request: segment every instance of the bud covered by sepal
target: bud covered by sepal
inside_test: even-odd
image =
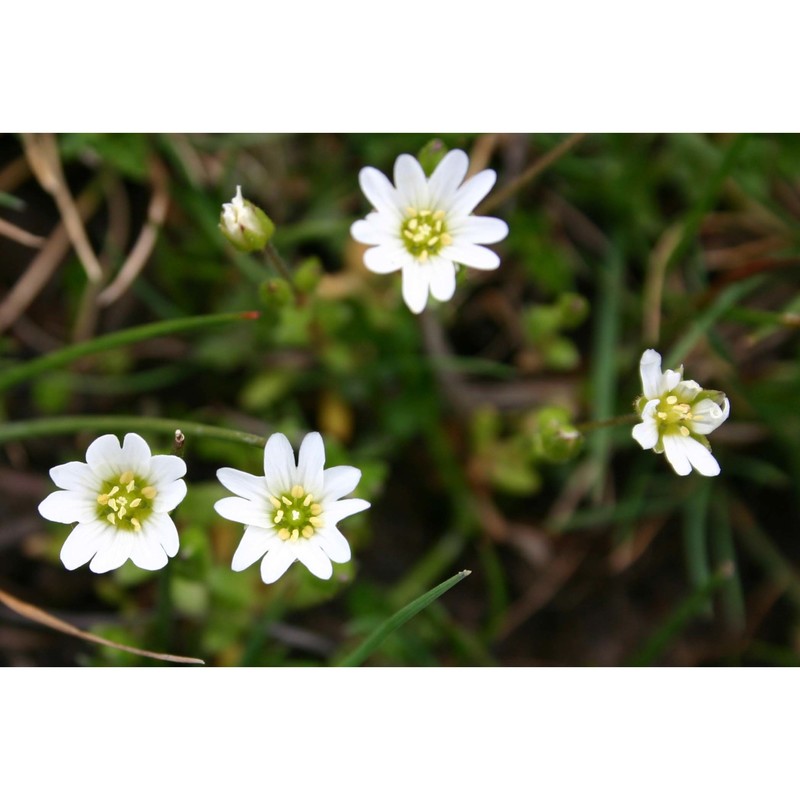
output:
[[[224,203],[220,217],[219,227],[225,237],[238,249],[245,252],[251,252],[264,249],[274,233],[275,227],[271,220],[262,209],[242,197],[241,187],[237,186],[236,194],[230,203]]]

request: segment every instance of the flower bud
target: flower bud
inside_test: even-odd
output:
[[[264,213],[262,209],[242,197],[241,187],[237,185],[237,193],[230,203],[224,203],[220,218],[219,228],[227,239],[238,249],[245,252],[250,252],[264,249],[274,233],[275,227],[270,218]]]
[[[564,462],[576,457],[582,447],[584,436],[575,426],[570,423],[568,413],[564,409],[556,407],[541,409],[536,418],[537,427],[534,436],[534,450],[539,457],[552,462]]]
[[[440,139],[431,139],[418,153],[418,160],[424,171],[426,176],[430,176],[443,158],[448,153],[448,149]]]

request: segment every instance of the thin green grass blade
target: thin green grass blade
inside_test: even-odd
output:
[[[62,348],[54,352],[21,364],[7,368],[0,373],[0,392],[49,371],[65,366],[85,356],[128,345],[153,338],[205,328],[225,323],[259,318],[258,312],[248,311],[189,317],[152,323],[109,334]]]
[[[715,496],[712,507],[714,521],[710,531],[713,557],[717,568],[723,568],[727,563],[734,566],[734,574],[732,580],[721,588],[720,597],[722,616],[728,628],[736,634],[742,633],[746,625],[746,615],[744,595],[738,571],[730,517],[729,505],[726,497]]]
[[[692,493],[687,497],[683,506],[684,512],[683,537],[687,571],[692,586],[701,587],[709,581],[708,539],[707,526],[708,508],[711,495],[712,483],[707,480],[702,482],[698,490]],[[703,610],[704,616],[711,616],[712,611],[711,605],[707,603]]]
[[[380,626],[360,645],[353,651],[339,660],[335,665],[351,667],[361,665],[389,635],[411,619],[446,592],[470,574],[470,570],[463,570],[416,599],[396,613]]]

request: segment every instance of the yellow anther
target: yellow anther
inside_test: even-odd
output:
[[[115,525],[116,523],[116,519],[114,513],[109,513],[106,518],[109,522],[110,524]]]
[[[299,537],[299,529],[295,527],[292,531],[291,536],[292,541],[297,541]]]
[[[303,537],[307,538],[311,538],[314,534],[314,530],[309,524],[302,529],[302,533]]]
[[[281,497],[281,501],[287,506],[291,506],[292,502],[289,498],[284,495],[284,496]]]
[[[117,513],[117,517],[121,520],[126,515],[127,511],[126,507],[125,506],[121,506]]]
[[[309,518],[309,523],[315,528],[321,527],[323,524],[322,518],[316,516]]]
[[[419,211],[419,215],[422,216],[430,216],[431,214],[431,210],[429,209],[420,209]]]
[[[274,523],[278,524],[279,523],[280,523],[284,516],[284,511],[280,508],[276,513],[274,519]]]
[[[281,505],[280,501],[276,498],[272,496],[269,496],[269,500],[272,505],[277,509],[278,509],[282,506]]]
[[[141,491],[142,496],[150,500],[154,499],[157,494],[157,490],[152,486],[145,486]]]
[[[434,230],[439,234],[442,230],[443,224],[441,220],[439,220],[435,223]]]
[[[115,513],[118,509],[118,504],[116,499],[112,497],[108,500],[107,504]]]
[[[141,525],[138,519],[134,517],[131,517],[130,520],[131,524],[136,532],[140,532],[141,530]]]
[[[425,240],[425,236],[422,232],[418,232],[417,234],[413,236],[413,241],[416,243],[420,243],[424,241]]]
[[[132,480],[125,487],[127,492],[129,493],[133,491],[135,487],[135,482],[136,481]]]
[[[445,216],[445,212],[441,209],[436,211],[433,215],[433,219],[436,220],[441,221]]]
[[[278,531],[278,535],[281,540],[285,541],[290,538],[290,533],[287,528],[283,528]]]
[[[120,477],[119,481],[121,485],[130,483],[134,478],[134,474],[130,471],[125,471]]]
[[[445,233],[441,233],[440,239],[442,246],[447,246],[451,244],[453,240],[451,235]]]
[[[112,497],[120,491],[120,487],[118,486],[114,486],[108,493],[109,497]]]
[[[320,504],[315,503],[310,506],[309,510],[313,516],[318,516],[322,512],[322,508]]]
[[[428,260],[428,254],[427,250],[423,250],[419,255],[419,260],[424,263]]]
[[[666,398],[666,402],[671,405],[673,405],[677,403],[677,397],[674,395],[670,395]]]
[[[409,239],[413,239],[413,235],[412,231],[407,229],[403,231],[404,236],[405,236]]]
[[[137,498],[130,502],[130,508],[136,508],[141,504],[142,500],[141,498]]]
[[[302,486],[298,485],[294,485],[291,490],[291,494],[293,498],[298,499],[302,497],[306,493]]]
[[[419,223],[419,221],[415,218],[411,219],[408,223],[408,229],[412,231],[416,229]]]
[[[416,217],[418,212],[415,208],[411,207],[406,207],[406,214],[412,217]]]
[[[666,420],[667,416],[667,413],[665,412],[658,412],[657,415],[660,419],[665,420]]]
[[[428,241],[428,247],[432,247],[439,241],[439,237],[437,236],[432,236]]]
[[[109,501],[109,497],[108,494],[102,494],[98,495],[97,500],[98,504],[103,505],[107,505]]]
[[[680,426],[679,430],[682,436],[686,437],[690,435],[690,433],[689,429],[685,426]]]
[[[307,494],[303,502],[303,506],[307,507],[311,504],[312,500],[313,499],[311,493]]]

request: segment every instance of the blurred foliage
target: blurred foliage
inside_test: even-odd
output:
[[[281,430],[296,444],[307,430],[322,431],[329,465],[354,464],[364,472],[356,494],[373,502],[372,509],[342,522],[354,556],[323,582],[296,563],[274,586],[261,583],[257,565],[237,574],[229,566],[243,527],[216,516],[212,504],[226,493],[213,476],[221,465],[258,473],[264,454],[256,446],[187,435],[189,496],[173,515],[181,535],[181,552],[158,574],[130,565],[104,576],[63,570],[57,555],[68,529],[39,519],[35,506],[52,489],[47,469],[82,457],[93,434],[33,436],[5,443],[0,461],[0,582],[6,590],[108,638],[148,649],[197,656],[214,665],[325,665],[339,662],[403,607],[460,569],[473,574],[385,639],[366,662],[375,665],[700,664],[800,664],[800,413],[800,279],[800,137],[773,135],[588,135],[491,213],[509,222],[509,238],[494,246],[502,262],[495,273],[461,269],[455,298],[416,317],[403,305],[398,275],[373,275],[362,264],[363,248],[349,237],[350,224],[370,210],[358,187],[358,170],[369,164],[390,175],[397,154],[418,153],[429,171],[447,149],[465,148],[475,169],[494,168],[500,189],[564,140],[563,134],[443,135],[67,134],[57,140],[71,195],[101,193],[85,225],[108,286],[116,280],[144,230],[157,230],[152,250],[122,295],[106,303],[68,247],[22,305],[16,287],[37,273],[38,249],[1,237],[0,368],[9,369],[66,346],[142,325],[190,316],[257,310],[260,318],[129,343],[48,371],[3,392],[0,420],[7,423],[71,415],[138,416],[154,452],[169,452],[170,438],[147,430],[146,420],[167,417],[264,435]],[[630,436],[630,422],[594,430],[586,423],[629,414],[639,390],[638,357],[651,345],[665,354],[665,367],[685,363],[688,376],[731,397],[732,417],[710,439],[723,473],[716,479],[676,476],[662,456],[642,451]],[[146,659],[68,639],[4,613],[0,618],[0,660],[7,664],[152,664]],[[58,209],[32,176],[18,137],[0,136],[0,218],[28,232],[49,238],[60,221]],[[276,223],[273,244],[291,272],[291,282],[260,254],[237,252],[218,231],[220,210],[237,186]],[[153,222],[153,198],[163,191],[169,203],[162,222]]]

